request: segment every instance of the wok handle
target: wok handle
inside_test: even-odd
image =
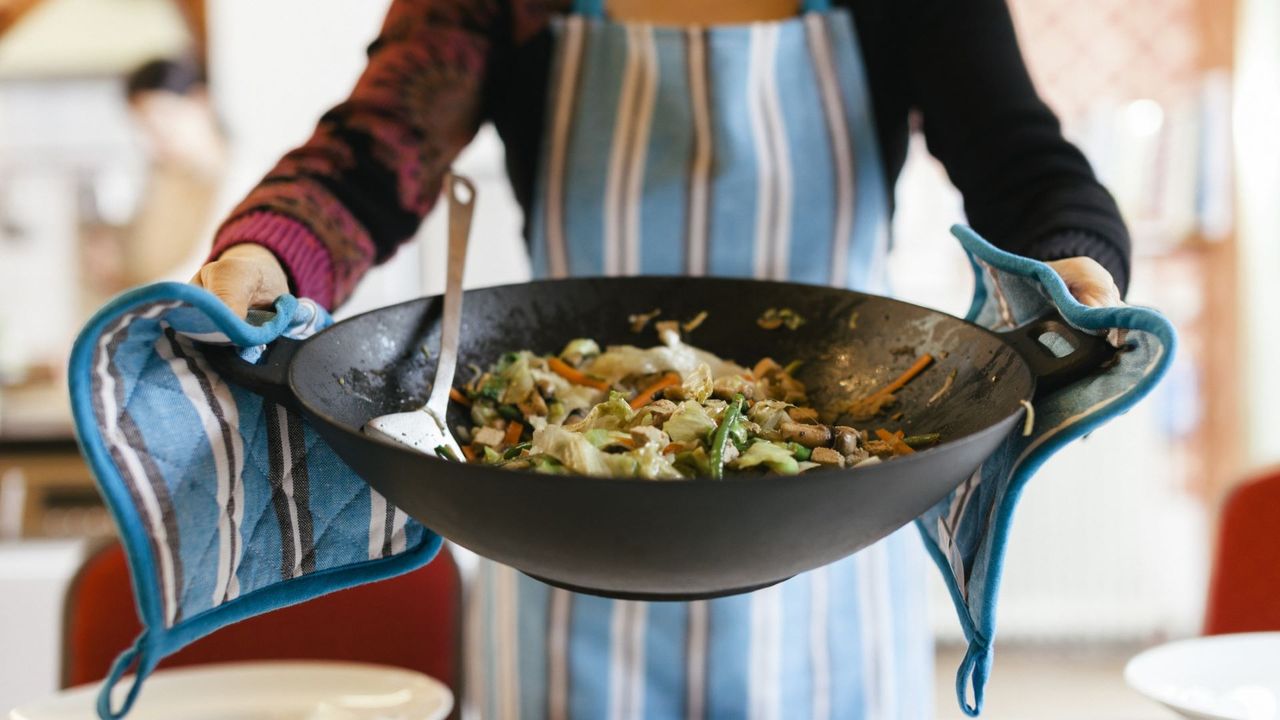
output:
[[[1103,337],[1080,330],[1066,322],[1057,311],[1052,311],[1015,329],[1000,333],[1001,338],[1024,358],[1036,380],[1036,397],[1061,388],[1098,370],[1114,357],[1116,349]],[[1070,351],[1060,357],[1040,339],[1048,334],[1056,335],[1070,347]]]
[[[295,411],[300,409],[298,400],[289,385],[288,374],[293,357],[304,342],[281,336],[269,345],[257,363],[250,363],[241,358],[237,347],[228,345],[207,345],[202,349],[209,364],[227,382],[260,395],[276,403]]]

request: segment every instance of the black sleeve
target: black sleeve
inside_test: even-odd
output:
[[[1080,255],[1092,257],[1110,271],[1123,293],[1128,286],[1130,239],[1114,199],[1099,183],[1083,154],[1063,137],[1057,118],[1038,96],[1024,65],[1005,0],[912,0],[894,2],[903,45],[900,57],[905,61],[909,96],[922,115],[924,134],[930,151],[942,162],[952,181],[963,195],[966,214],[974,229],[1004,249],[1045,261]]]

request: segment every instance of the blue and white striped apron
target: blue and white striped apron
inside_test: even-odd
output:
[[[553,25],[557,43],[532,231],[534,269],[539,276],[663,274],[720,275],[782,279],[883,292],[889,218],[887,196],[861,58],[850,14],[808,2],[802,16],[784,21],[704,28],[657,27],[608,21],[599,2],[580,1],[576,12]],[[924,596],[925,565],[917,531],[911,526],[852,557],[751,594],[686,604],[615,601],[556,589],[482,559],[468,620],[468,705],[474,717],[531,720],[638,720],[642,718],[880,719],[931,717],[932,653]]]

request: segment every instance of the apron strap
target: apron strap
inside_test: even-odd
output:
[[[605,18],[604,5],[605,0],[574,0],[573,13],[586,17],[601,19]],[[802,13],[819,12],[827,12],[831,10],[831,0],[802,0]]]

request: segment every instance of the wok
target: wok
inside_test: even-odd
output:
[[[209,348],[208,356],[225,378],[299,411],[352,469],[380,493],[421,523],[466,548],[554,585],[581,592],[631,599],[695,599],[750,591],[845,557],[893,532],[931,507],[971,475],[1023,418],[1023,400],[1096,369],[1109,355],[1107,343],[1050,317],[1000,335],[940,312],[879,296],[816,286],[734,279],[642,277],[553,280],[467,291],[459,364],[486,367],[510,349],[556,353],[573,337],[592,337],[600,343],[650,346],[658,342],[653,331],[631,332],[628,315],[662,308],[662,318],[688,320],[705,309],[708,318],[685,341],[748,366],[767,355],[781,362],[804,361],[797,373],[817,407],[850,402],[878,389],[927,351],[938,361],[897,394],[902,417],[854,425],[941,433],[943,443],[911,455],[856,469],[815,469],[798,476],[758,475],[676,481],[545,475],[449,462],[368,438],[360,430],[369,418],[420,406],[428,395],[438,341],[441,300],[436,296],[390,306],[342,321],[303,342],[279,339],[257,365],[249,365],[228,349]],[[791,308],[807,320],[798,329],[762,330],[756,320],[767,308]],[[1059,358],[1038,339],[1052,331],[1075,349]],[[468,423],[467,409],[453,404],[449,426]],[[928,401],[954,371],[952,388],[930,405]]]

